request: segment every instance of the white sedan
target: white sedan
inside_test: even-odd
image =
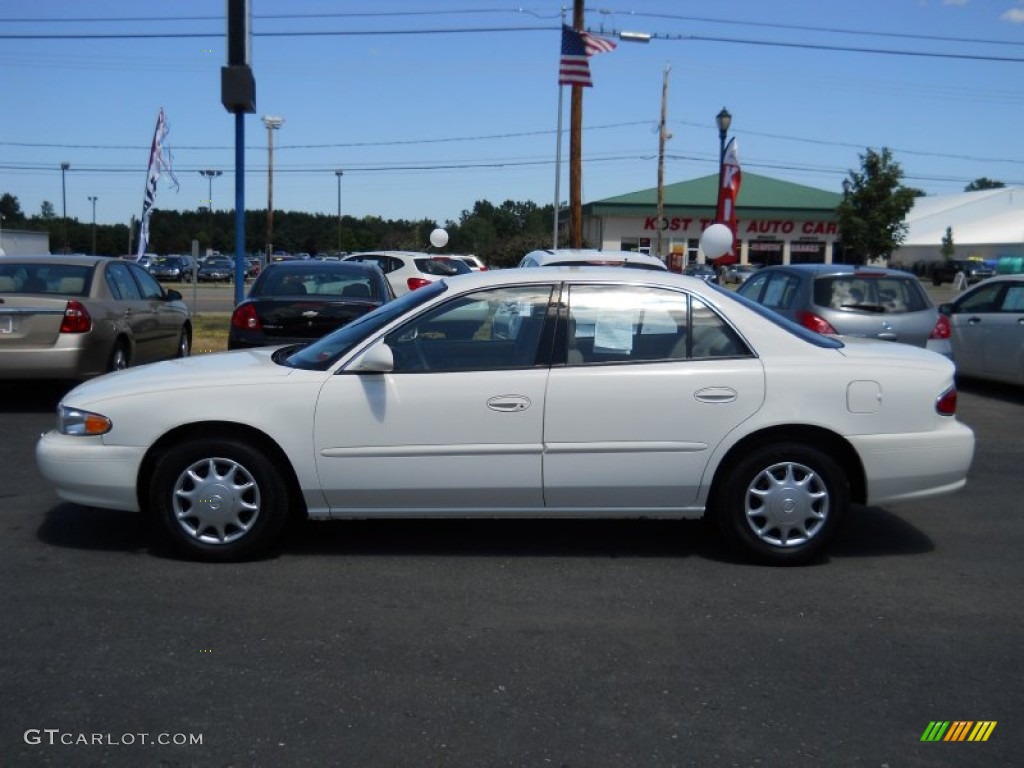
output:
[[[445,279],[418,289],[307,346],[266,348],[192,357],[109,374],[70,390],[58,408],[57,426],[37,443],[38,466],[64,500],[96,507],[142,511],[154,517],[163,536],[185,556],[212,561],[257,557],[280,545],[288,520],[383,517],[713,518],[727,537],[755,560],[782,565],[820,557],[853,503],[877,505],[946,494],[963,487],[974,449],[974,433],[957,420],[953,363],[938,354],[905,345],[826,337],[807,331],[730,292],[682,275],[641,270],[554,267],[549,269],[488,271]]]

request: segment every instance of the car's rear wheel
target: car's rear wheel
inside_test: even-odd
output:
[[[177,357],[182,358],[190,356],[191,346],[191,335],[187,327],[183,327],[181,331],[178,344]]]
[[[844,472],[834,460],[818,449],[797,442],[762,446],[740,461],[719,486],[716,502],[716,512],[721,531],[736,545],[760,562],[778,565],[803,564],[820,556],[839,528],[849,505],[849,488]]]
[[[129,356],[127,344],[123,339],[119,339],[115,344],[110,356],[108,363],[108,371],[112,372],[126,369],[129,365]]]
[[[271,461],[245,441],[230,439],[196,439],[176,445],[158,458],[150,488],[150,508],[163,535],[176,551],[190,558],[209,561],[237,561],[266,555],[281,539],[288,519],[291,500],[287,485]]]

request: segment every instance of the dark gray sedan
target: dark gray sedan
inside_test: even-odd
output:
[[[940,311],[949,318],[951,329],[952,353],[959,374],[1024,386],[1024,274],[1000,276],[983,281],[951,302],[941,306]]]
[[[918,279],[912,274],[898,270],[842,264],[792,264],[764,267],[756,272],[737,288],[737,293],[769,308],[803,326],[819,333],[874,338],[925,347],[946,356],[951,356],[949,319],[939,313]]]
[[[138,364],[190,354],[192,330],[188,309],[178,292],[164,289],[153,276],[134,262],[103,257],[48,255],[0,258],[0,379],[83,379]]]

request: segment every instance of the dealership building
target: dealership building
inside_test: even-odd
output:
[[[774,179],[744,171],[737,203],[737,255],[741,263],[778,264],[833,261],[833,249],[839,235],[836,209],[842,198],[841,194]],[[719,176],[713,175],[664,186],[663,194],[663,215],[659,222],[656,188],[590,202],[582,207],[584,239],[590,246],[606,250],[635,250],[650,252],[656,251],[659,228],[661,239],[660,253],[665,254],[671,268],[676,269],[687,262],[704,262],[704,256],[698,245],[703,229],[714,222]]]

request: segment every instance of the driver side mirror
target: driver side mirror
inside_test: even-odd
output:
[[[181,301],[183,298],[182,294],[178,291],[174,289],[166,289],[165,296],[168,301]]]
[[[951,303],[942,303],[938,308],[939,313],[946,316],[950,316],[954,313],[955,305]]]

